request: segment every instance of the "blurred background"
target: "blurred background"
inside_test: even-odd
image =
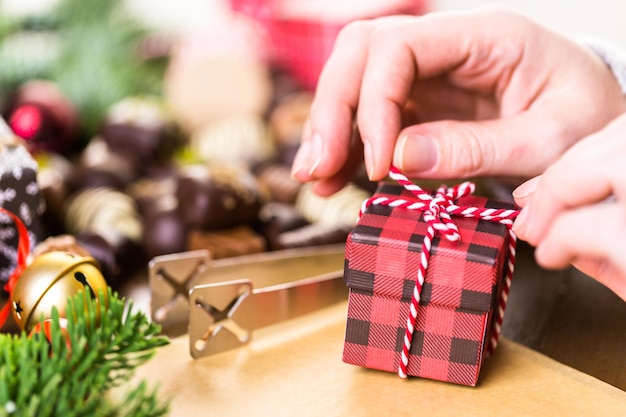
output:
[[[626,47],[626,29],[622,23],[626,6],[617,1],[601,0],[591,3],[581,0],[553,0],[549,1],[535,0],[502,0],[497,3],[508,5],[555,29],[574,34],[586,34],[590,33],[605,37]],[[206,14],[219,7],[220,0],[181,0],[174,2],[163,0],[126,0],[129,7],[146,22],[159,27],[169,27],[178,30],[196,29],[211,21],[212,17]],[[3,0],[0,4],[4,13],[26,13],[42,10],[59,1],[57,0]],[[468,9],[495,2],[487,0],[428,0],[429,10],[438,10]],[[363,2],[344,0],[331,2],[326,1],[314,2],[322,10],[330,11],[344,3],[346,8],[358,9]],[[293,3],[307,4],[313,2],[293,1]],[[368,0],[364,3],[377,3]]]
[[[394,14],[422,14],[436,11],[467,9],[490,3],[478,0],[219,0],[0,0],[0,113],[38,164],[36,199],[20,201],[15,210],[28,214],[33,246],[48,241],[40,251],[75,244],[99,260],[108,282],[115,286],[145,266],[153,256],[195,249],[209,249],[214,259],[279,249],[344,242],[362,200],[371,194],[374,186],[359,172],[348,187],[334,197],[322,200],[288,174],[319,73],[340,29],[351,20]],[[613,1],[567,1],[511,0],[502,2],[550,27],[574,36],[591,35],[602,37],[626,49],[626,27],[622,21],[626,6]],[[0,282],[12,272],[15,255],[15,241],[4,241],[0,245]],[[4,225],[0,218],[0,235],[13,226]],[[14,173],[2,173],[0,192],[6,178]]]
[[[154,256],[204,248],[216,259],[275,250],[345,242],[361,204],[375,190],[362,171],[356,174],[347,188],[325,200],[290,177],[290,168],[320,70],[340,29],[351,20],[401,13],[420,14],[442,10],[467,9],[491,3],[477,0],[0,0],[0,113],[15,134],[0,123],[0,205],[18,215],[27,224],[34,255],[60,249],[96,258],[108,283],[147,310],[150,302],[147,289],[146,264]],[[624,303],[606,288],[574,271],[543,272],[534,264],[531,248],[522,247],[518,256],[517,278],[510,296],[504,335],[624,389],[623,363]],[[600,36],[626,50],[626,3],[610,0],[510,0],[502,2],[548,26],[572,36]],[[17,233],[7,215],[0,215],[0,284],[6,282],[16,264]],[[0,306],[7,302],[8,293],[0,289]],[[492,183],[478,193],[497,191]]]
[[[581,0],[552,0],[548,1],[534,0],[503,0],[495,3],[507,5],[545,25],[572,36],[598,36],[610,41],[626,49],[626,26],[621,22],[626,10],[626,5],[621,3],[608,0],[598,0],[592,4]],[[433,4],[434,8],[443,10],[466,9],[494,3],[493,1],[479,0],[434,0]]]

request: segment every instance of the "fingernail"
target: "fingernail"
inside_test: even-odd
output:
[[[311,145],[311,141],[303,141],[300,146],[293,161],[291,175],[294,179],[300,171],[308,170],[308,163],[310,155]]]
[[[523,183],[514,190],[512,194],[515,199],[524,199],[530,197],[534,193],[537,188],[537,186],[541,177],[537,176]]]
[[[437,161],[437,146],[434,140],[429,137],[416,134],[408,134],[401,137],[396,146],[394,154],[394,164],[400,169],[408,172],[427,171],[433,168]]]
[[[317,132],[315,132],[312,137],[311,142],[311,153],[310,158],[315,161],[308,171],[309,176],[312,176],[317,168],[321,162],[323,157],[323,141],[321,135]]]
[[[370,180],[373,178],[375,172],[375,168],[373,154],[373,150],[371,145],[369,142],[365,141],[364,146],[364,157],[365,165],[367,170],[368,176]]]

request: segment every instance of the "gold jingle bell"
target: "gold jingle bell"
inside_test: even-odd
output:
[[[11,304],[14,318],[18,326],[29,333],[39,322],[42,316],[45,320],[51,318],[53,306],[58,309],[60,317],[66,317],[65,309],[68,298],[83,290],[90,296],[97,300],[99,290],[107,295],[107,284],[98,267],[98,263],[94,258],[81,256],[68,252],[54,251],[39,255],[24,270],[17,282],[12,293]]]

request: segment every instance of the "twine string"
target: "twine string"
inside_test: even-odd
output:
[[[401,378],[407,378],[408,372],[409,353],[411,348],[422,290],[430,257],[432,241],[438,232],[451,242],[458,243],[461,238],[459,231],[451,216],[459,216],[500,223],[508,227],[509,239],[509,252],[506,262],[506,271],[493,331],[487,349],[488,354],[492,353],[497,345],[514,269],[516,250],[516,236],[512,230],[513,220],[519,215],[519,210],[507,209],[497,209],[468,206],[460,206],[455,203],[459,198],[470,195],[475,191],[475,185],[469,181],[452,187],[440,186],[433,196],[411,181],[396,168],[392,166],[389,175],[413,195],[412,199],[379,196],[370,198],[364,202],[359,213],[359,218],[371,204],[423,211],[423,219],[428,225],[422,244],[419,266],[406,323],[398,373]]]

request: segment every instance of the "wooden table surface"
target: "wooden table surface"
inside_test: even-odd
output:
[[[533,248],[521,243],[518,253],[515,275],[503,326],[503,335],[563,363],[626,391],[626,303],[605,287],[572,268],[562,271],[546,271],[537,266],[533,258]]]
[[[199,359],[192,359],[189,354],[189,339],[183,336],[172,339],[171,344],[159,349],[153,359],[138,369],[131,384],[135,385],[142,380],[159,387],[159,398],[171,400],[169,417],[203,416],[334,417],[404,416],[411,415],[447,417],[483,416],[534,417],[573,416],[579,417],[622,416],[626,410],[626,392],[559,363],[505,338],[501,338],[498,348],[485,364],[477,387],[469,387],[418,378],[400,379],[395,373],[376,371],[346,364],[341,361],[347,302],[339,302],[329,307],[257,330],[251,344]],[[119,396],[125,396],[125,387],[120,387]]]
[[[415,396],[419,392],[421,414],[456,417],[472,411],[473,415],[547,416],[560,415],[594,416],[599,415],[622,415],[626,408],[626,336],[626,303],[598,283],[574,270],[544,271],[535,264],[531,247],[520,244],[516,271],[503,328],[503,337],[496,354],[487,361],[477,389],[415,378],[399,383],[397,375],[346,365],[340,360],[345,328],[346,302],[256,331],[252,344],[197,360],[189,356],[189,339],[184,335],[173,339],[170,345],[159,349],[155,358],[139,369],[131,383],[146,380],[158,385],[163,398],[171,399],[171,416],[205,415],[312,416],[406,415]],[[144,284],[127,293],[142,309],[150,301]]]

